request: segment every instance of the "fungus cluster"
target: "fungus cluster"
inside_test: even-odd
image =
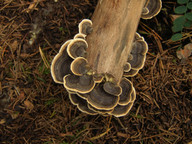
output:
[[[79,110],[88,114],[92,115],[101,114],[105,116],[108,115],[112,115],[118,117],[126,115],[131,109],[136,98],[136,92],[131,81],[126,77],[132,77],[136,75],[139,70],[143,68],[148,48],[148,46],[143,37],[142,37],[136,32],[135,36],[130,54],[127,57],[127,61],[124,67],[124,72],[122,77],[118,84],[110,73],[99,73],[91,68],[88,62],[87,57],[87,52],[88,44],[86,40],[87,35],[91,34],[93,30],[92,21],[87,19],[85,19],[80,22],[79,26],[79,33],[75,35],[73,39],[66,41],[61,47],[58,54],[54,58],[51,65],[51,72],[53,80],[57,83],[63,84],[68,92],[70,100],[72,104],[76,105]],[[149,1],[145,6],[142,17],[147,17],[147,15],[152,16],[150,11],[151,5]]]

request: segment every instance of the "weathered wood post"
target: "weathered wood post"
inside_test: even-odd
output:
[[[90,66],[98,73],[106,73],[111,74],[114,78],[116,83],[118,84],[122,78],[123,72],[123,67],[127,60],[129,54],[131,50],[132,44],[138,25],[144,5],[146,0],[99,0],[98,4],[92,17],[93,27],[93,32],[87,36],[88,47],[87,52],[87,59]]]

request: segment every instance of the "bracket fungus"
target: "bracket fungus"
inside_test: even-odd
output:
[[[113,95],[118,96],[122,93],[122,88],[120,86],[108,81],[104,83],[103,86],[104,91],[108,93],[109,94]]]
[[[74,39],[81,38],[81,39],[85,39],[85,35],[81,33],[77,33],[74,37]]]
[[[138,70],[131,69],[130,71],[126,72],[124,70],[123,76],[128,77],[133,77],[140,71]]]
[[[86,51],[86,50],[88,46],[87,42],[83,39],[79,38],[75,38],[77,39],[72,40],[69,44],[67,48],[67,52],[70,57],[74,59],[78,57],[85,57]]]
[[[78,109],[81,111],[91,115],[96,115],[97,113],[90,109],[87,104],[86,100],[82,99],[77,95],[75,94],[69,93],[69,98],[72,104],[77,105]]]
[[[89,104],[88,103],[88,108],[97,113],[100,114],[104,115],[104,116],[108,114],[108,113],[113,111],[113,109],[108,110],[104,109],[105,110],[99,110]]]
[[[71,62],[74,60],[70,58],[72,57],[69,57],[66,50],[68,46],[71,41],[72,40],[69,40],[65,42],[61,47],[59,52],[54,58],[52,61],[51,68],[51,72],[53,80],[57,83],[62,84],[63,84],[63,77],[68,74],[71,73],[70,68]]]
[[[143,68],[146,56],[146,54],[148,50],[148,46],[146,42],[143,37],[139,37],[141,38],[138,38],[134,41],[133,42],[132,49],[129,55],[127,62],[130,63],[132,69],[139,70]]]
[[[87,93],[93,90],[94,86],[95,86],[95,82],[93,80],[93,76],[85,74],[86,75],[78,76],[70,74],[69,74],[65,76],[64,77],[63,79],[64,83],[64,87],[68,90],[77,92],[82,93],[82,94]]]
[[[92,21],[88,19],[83,19],[79,24],[78,29],[79,27],[79,33],[85,35],[85,36],[89,34],[93,31],[92,25]]]
[[[146,42],[142,36],[140,36],[137,32],[135,35],[135,38],[132,45],[132,49],[129,55],[128,56],[127,62],[124,66],[124,74],[122,74],[126,77],[132,77],[136,75],[139,71],[139,70],[143,68],[145,62],[146,56],[146,54],[148,50],[148,46]]]
[[[87,73],[89,70],[88,65],[87,67],[87,63],[88,63],[86,59],[82,57],[76,57],[78,58],[74,59],[70,66],[70,68],[73,74],[80,76],[82,76],[82,75]]]
[[[122,78],[121,82],[120,83],[120,87],[122,88],[122,92],[120,96],[120,98],[118,104],[121,105],[127,105],[131,100],[132,102],[132,96],[131,96],[134,89],[133,86],[132,82],[130,81],[126,78]]]
[[[96,8],[91,20],[87,19],[82,20],[79,24],[79,32],[72,39],[65,42],[61,47],[60,51],[54,58],[51,65],[51,72],[53,79],[56,83],[63,84],[69,94],[70,101],[81,111],[91,115],[101,114],[105,116],[110,115],[118,117],[124,116],[128,114],[132,107],[136,98],[136,92],[132,82],[127,78],[135,76],[144,65],[148,48],[147,44],[143,37],[136,33],[137,28],[140,18],[148,19],[154,17],[161,9],[161,0],[117,0],[119,1],[111,0],[99,0]]]
[[[131,65],[128,61],[124,66],[124,72],[129,72],[131,69]]]
[[[157,15],[160,11],[162,7],[162,3],[161,0],[146,0],[146,2],[142,12],[142,16],[140,16],[144,19],[150,19]]]
[[[102,84],[100,84],[97,86],[88,94],[87,101],[90,105],[97,109],[102,110],[110,110],[114,108],[118,103],[119,99],[119,96],[117,96],[107,93],[104,89]]]

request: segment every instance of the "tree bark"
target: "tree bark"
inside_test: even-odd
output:
[[[98,4],[92,17],[93,27],[93,32],[87,36],[88,47],[87,52],[87,57],[89,65],[99,74],[104,73],[111,74],[114,78],[116,83],[119,83],[122,77],[123,73],[123,67],[127,61],[127,59],[132,47],[132,43],[136,32],[141,15],[144,4],[146,0],[99,0]]]

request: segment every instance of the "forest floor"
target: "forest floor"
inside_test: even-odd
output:
[[[134,77],[129,79],[134,83],[137,94],[137,98],[128,116],[117,118],[110,116],[105,117],[100,115],[93,116],[82,113],[75,106],[71,104],[66,91],[62,85],[54,83],[50,73],[50,65],[52,60],[59,50],[61,45],[67,40],[72,38],[78,32],[78,23],[85,18],[91,18],[98,0],[59,0],[56,2],[53,0],[32,0],[28,1],[16,0],[0,0],[0,143],[5,144],[32,144],[67,144],[71,143],[96,144],[108,144],[144,143],[165,144],[192,143],[192,57],[182,60],[177,57],[176,53],[177,49],[191,42],[191,37],[186,37],[180,41],[174,42],[169,39],[173,34],[171,29],[172,25],[171,14],[174,14],[174,8],[177,3],[170,0],[163,0],[163,6],[161,11],[155,18],[148,20],[141,19],[137,32],[141,34],[148,43],[149,48],[145,65],[143,69]],[[183,31],[189,32],[190,28]]]

